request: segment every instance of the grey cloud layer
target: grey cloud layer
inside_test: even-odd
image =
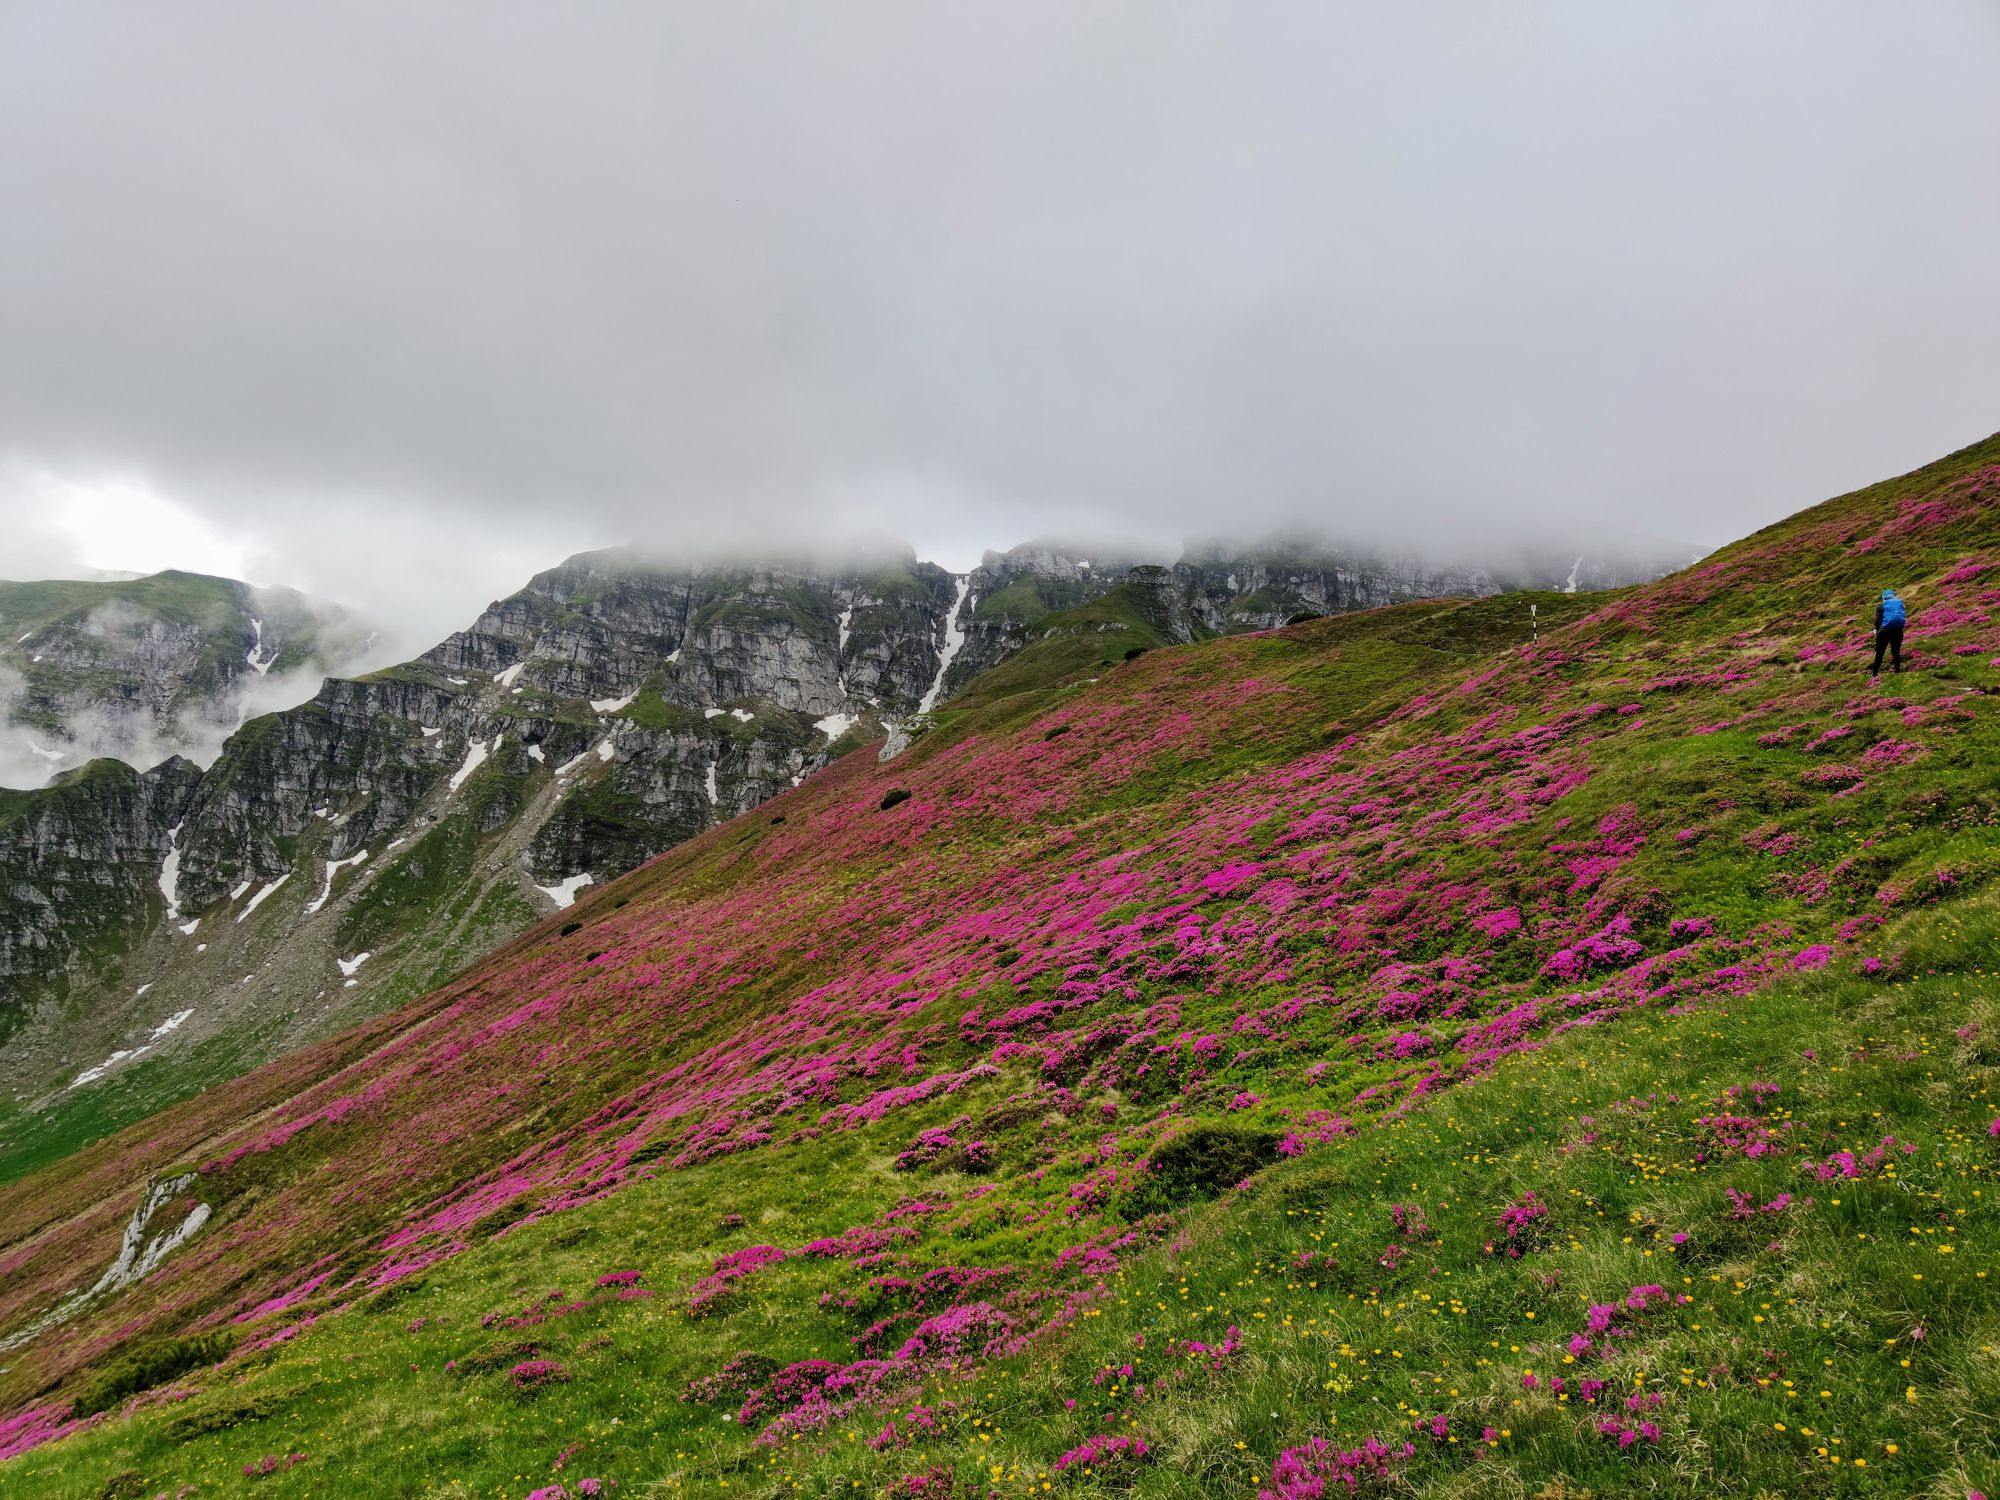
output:
[[[640,532],[722,540],[888,529],[954,561],[1050,529],[1169,536],[1296,522],[1399,541],[1530,533],[1720,541],[1831,491],[1915,464],[2000,425],[2000,197],[1990,190],[2000,150],[2000,24],[1978,0],[1787,4],[917,4],[101,6],[16,0],[0,23],[0,458],[70,473],[135,472],[257,542],[268,578],[451,626],[533,564]]]

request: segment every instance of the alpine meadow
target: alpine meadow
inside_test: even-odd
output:
[[[1022,648],[934,706],[907,748],[885,760],[880,736],[525,929],[436,988],[24,1171],[0,1197],[0,1494],[55,1497],[1094,1496],[1955,1496],[2000,1487],[2000,717],[2000,436],[1905,476],[1806,510],[1651,584],[1415,601],[1175,644],[1119,589],[1040,619]],[[1909,606],[1901,672],[1870,676],[1873,599],[1892,583]]]

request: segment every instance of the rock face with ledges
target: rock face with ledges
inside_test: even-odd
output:
[[[112,760],[99,760],[60,776],[49,788],[34,792],[0,791],[0,965],[0,987],[11,992],[23,978],[56,979],[99,940],[146,922],[157,906],[161,868],[172,847],[171,830],[181,822],[201,772],[189,762],[175,757],[142,774]],[[0,1037],[20,1016],[10,1007],[0,1007]]]

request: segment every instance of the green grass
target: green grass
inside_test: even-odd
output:
[[[1570,1034],[1417,1112],[1259,1174],[1247,1189],[1187,1209],[1107,1283],[1107,1294],[1070,1339],[926,1394],[958,1405],[942,1436],[911,1453],[877,1455],[860,1438],[759,1450],[712,1408],[678,1400],[682,1387],[750,1344],[779,1358],[847,1358],[845,1322],[818,1301],[856,1283],[845,1267],[795,1261],[757,1278],[724,1314],[690,1320],[676,1294],[724,1248],[796,1242],[867,1219],[912,1185],[887,1170],[887,1156],[921,1120],[801,1146],[785,1175],[710,1163],[505,1235],[245,1363],[212,1394],[77,1437],[0,1467],[0,1493],[83,1497],[128,1468],[154,1487],[235,1485],[245,1463],[302,1449],[310,1458],[262,1487],[291,1495],[501,1495],[585,1473],[616,1476],[627,1493],[876,1494],[893,1474],[934,1464],[1005,1493],[1249,1494],[1278,1448],[1322,1432],[1351,1443],[1444,1414],[1457,1443],[1422,1442],[1407,1487],[1424,1494],[1909,1495],[1919,1475],[1953,1475],[1957,1494],[2000,1476],[2000,1444],[1983,1414],[2000,1408],[2000,1322],[1987,1283],[2000,1269],[1994,1147],[1985,1135],[2000,1055],[2000,924],[1989,902],[1927,912],[1894,936],[1934,972],[1887,986],[1820,973],[1747,999]],[[1719,1089],[1759,1078],[1782,1089],[1767,1114],[1813,1148],[1765,1160],[1696,1158]],[[1548,1377],[1604,1379],[1619,1397],[1658,1393],[1662,1441],[1634,1458],[1591,1430],[1599,1410],[1551,1398]],[[483,1316],[635,1268],[662,1296],[600,1303],[524,1334],[480,1327]],[[1612,1301],[1645,1282],[1691,1302],[1637,1319],[1609,1358],[1564,1359],[1589,1301]],[[1824,1186],[1801,1178],[1800,1157],[1886,1136],[1919,1147],[1890,1172]],[[1032,1250],[1032,1234],[970,1217],[924,1252],[936,1264],[996,1264]],[[1092,1476],[1052,1472],[1053,1456],[1107,1425],[1143,1434],[1157,1460]],[[569,1381],[525,1396],[478,1359],[525,1335],[568,1368]],[[1487,1254],[1498,1209],[1531,1190],[1554,1210],[1526,1256]],[[1419,1206],[1432,1229],[1396,1272],[1376,1265],[1398,1204]],[[1167,1339],[1219,1342],[1234,1324],[1244,1346],[1219,1372],[1166,1351]],[[1729,1218],[1728,1187],[1767,1203],[1786,1190],[1814,1204],[1746,1223]],[[250,1415],[212,1432],[176,1437],[175,1417],[227,1401]],[[583,1448],[560,1475],[553,1460],[575,1442]],[[1131,1362],[1132,1380],[1094,1377]],[[1335,1260],[1299,1271],[1302,1252]]]

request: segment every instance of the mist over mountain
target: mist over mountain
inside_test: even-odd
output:
[[[149,577],[25,582],[0,580],[0,786],[32,787],[97,758],[113,758],[145,770],[176,754],[205,767],[246,720],[307,700],[326,675],[362,669],[381,648],[381,633],[344,608],[285,588],[260,588],[227,579],[169,571]]]
[[[1483,561],[1505,545],[1618,553],[1663,538],[1678,560],[1985,433],[2000,402],[2000,305],[1990,294],[2000,103],[1986,84],[1995,20],[1981,5],[1829,6],[1805,29],[1780,8],[1699,6],[1639,16],[1584,0],[1336,9],[1318,5],[872,6],[834,26],[764,3],[567,14],[439,2],[421,19],[392,6],[156,7],[28,2],[0,10],[0,199],[13,207],[0,303],[0,574],[63,577],[69,564],[268,579],[346,603],[420,652],[552,559],[657,533],[694,545],[750,547],[886,532],[955,572],[1024,536],[1255,537],[1296,525],[1393,552],[1452,537]]]

